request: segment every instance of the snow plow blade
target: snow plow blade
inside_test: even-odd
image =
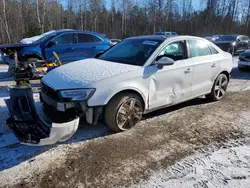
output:
[[[45,114],[46,114],[43,110],[39,110],[39,106],[42,106],[36,104],[33,98],[33,93],[31,87],[22,88],[17,86],[17,87],[10,89],[10,99],[4,100],[9,110],[10,116],[6,121],[9,128],[13,131],[14,135],[18,138],[21,143],[29,145],[49,145],[68,140],[76,131],[78,127],[79,123],[79,117],[74,117],[70,119],[66,122],[60,123],[55,123],[50,120]]]

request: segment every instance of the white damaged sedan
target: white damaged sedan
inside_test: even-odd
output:
[[[154,35],[129,38],[119,43],[94,59],[89,59],[78,61],[65,65],[53,70],[43,77],[41,91],[41,99],[47,112],[54,112],[53,117],[59,117],[60,123],[65,122],[65,127],[61,124],[64,133],[53,131],[54,136],[57,134],[61,136],[48,137],[46,144],[53,143],[64,140],[74,134],[80,117],[85,116],[88,123],[95,124],[98,120],[103,119],[112,131],[117,132],[128,130],[137,124],[141,119],[143,114],[205,95],[208,98],[214,101],[220,100],[226,93],[233,61],[231,54],[223,51],[215,45],[205,39],[189,36],[179,36],[167,38],[163,36]],[[71,120],[77,117],[76,121]]]

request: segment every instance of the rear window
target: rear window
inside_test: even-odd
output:
[[[208,45],[204,41],[198,40],[189,40],[188,42],[190,50],[190,53],[191,57],[197,57],[202,56],[211,55],[212,53]]]

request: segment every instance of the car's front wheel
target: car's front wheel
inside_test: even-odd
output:
[[[207,98],[213,101],[218,101],[223,98],[226,92],[229,80],[227,76],[228,75],[226,75],[222,73],[223,74],[221,74],[217,77],[215,81],[212,89],[210,94],[205,96],[207,97]]]
[[[141,98],[137,95],[133,93],[121,93],[112,98],[107,105],[105,109],[104,115],[105,121],[108,126],[111,130],[115,132],[119,132],[127,130],[133,127],[134,126],[141,120],[143,111],[143,106]]]

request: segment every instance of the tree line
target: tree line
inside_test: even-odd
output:
[[[130,36],[145,35],[152,34],[157,31],[176,31],[178,34],[202,36],[209,36],[213,34],[243,34],[250,35],[250,0],[105,0],[68,0],[63,2],[58,0],[0,0],[0,44],[19,42],[23,38],[34,36],[53,29],[76,29],[100,32],[105,34],[110,38],[125,38]],[[195,7],[193,1],[197,1]]]

